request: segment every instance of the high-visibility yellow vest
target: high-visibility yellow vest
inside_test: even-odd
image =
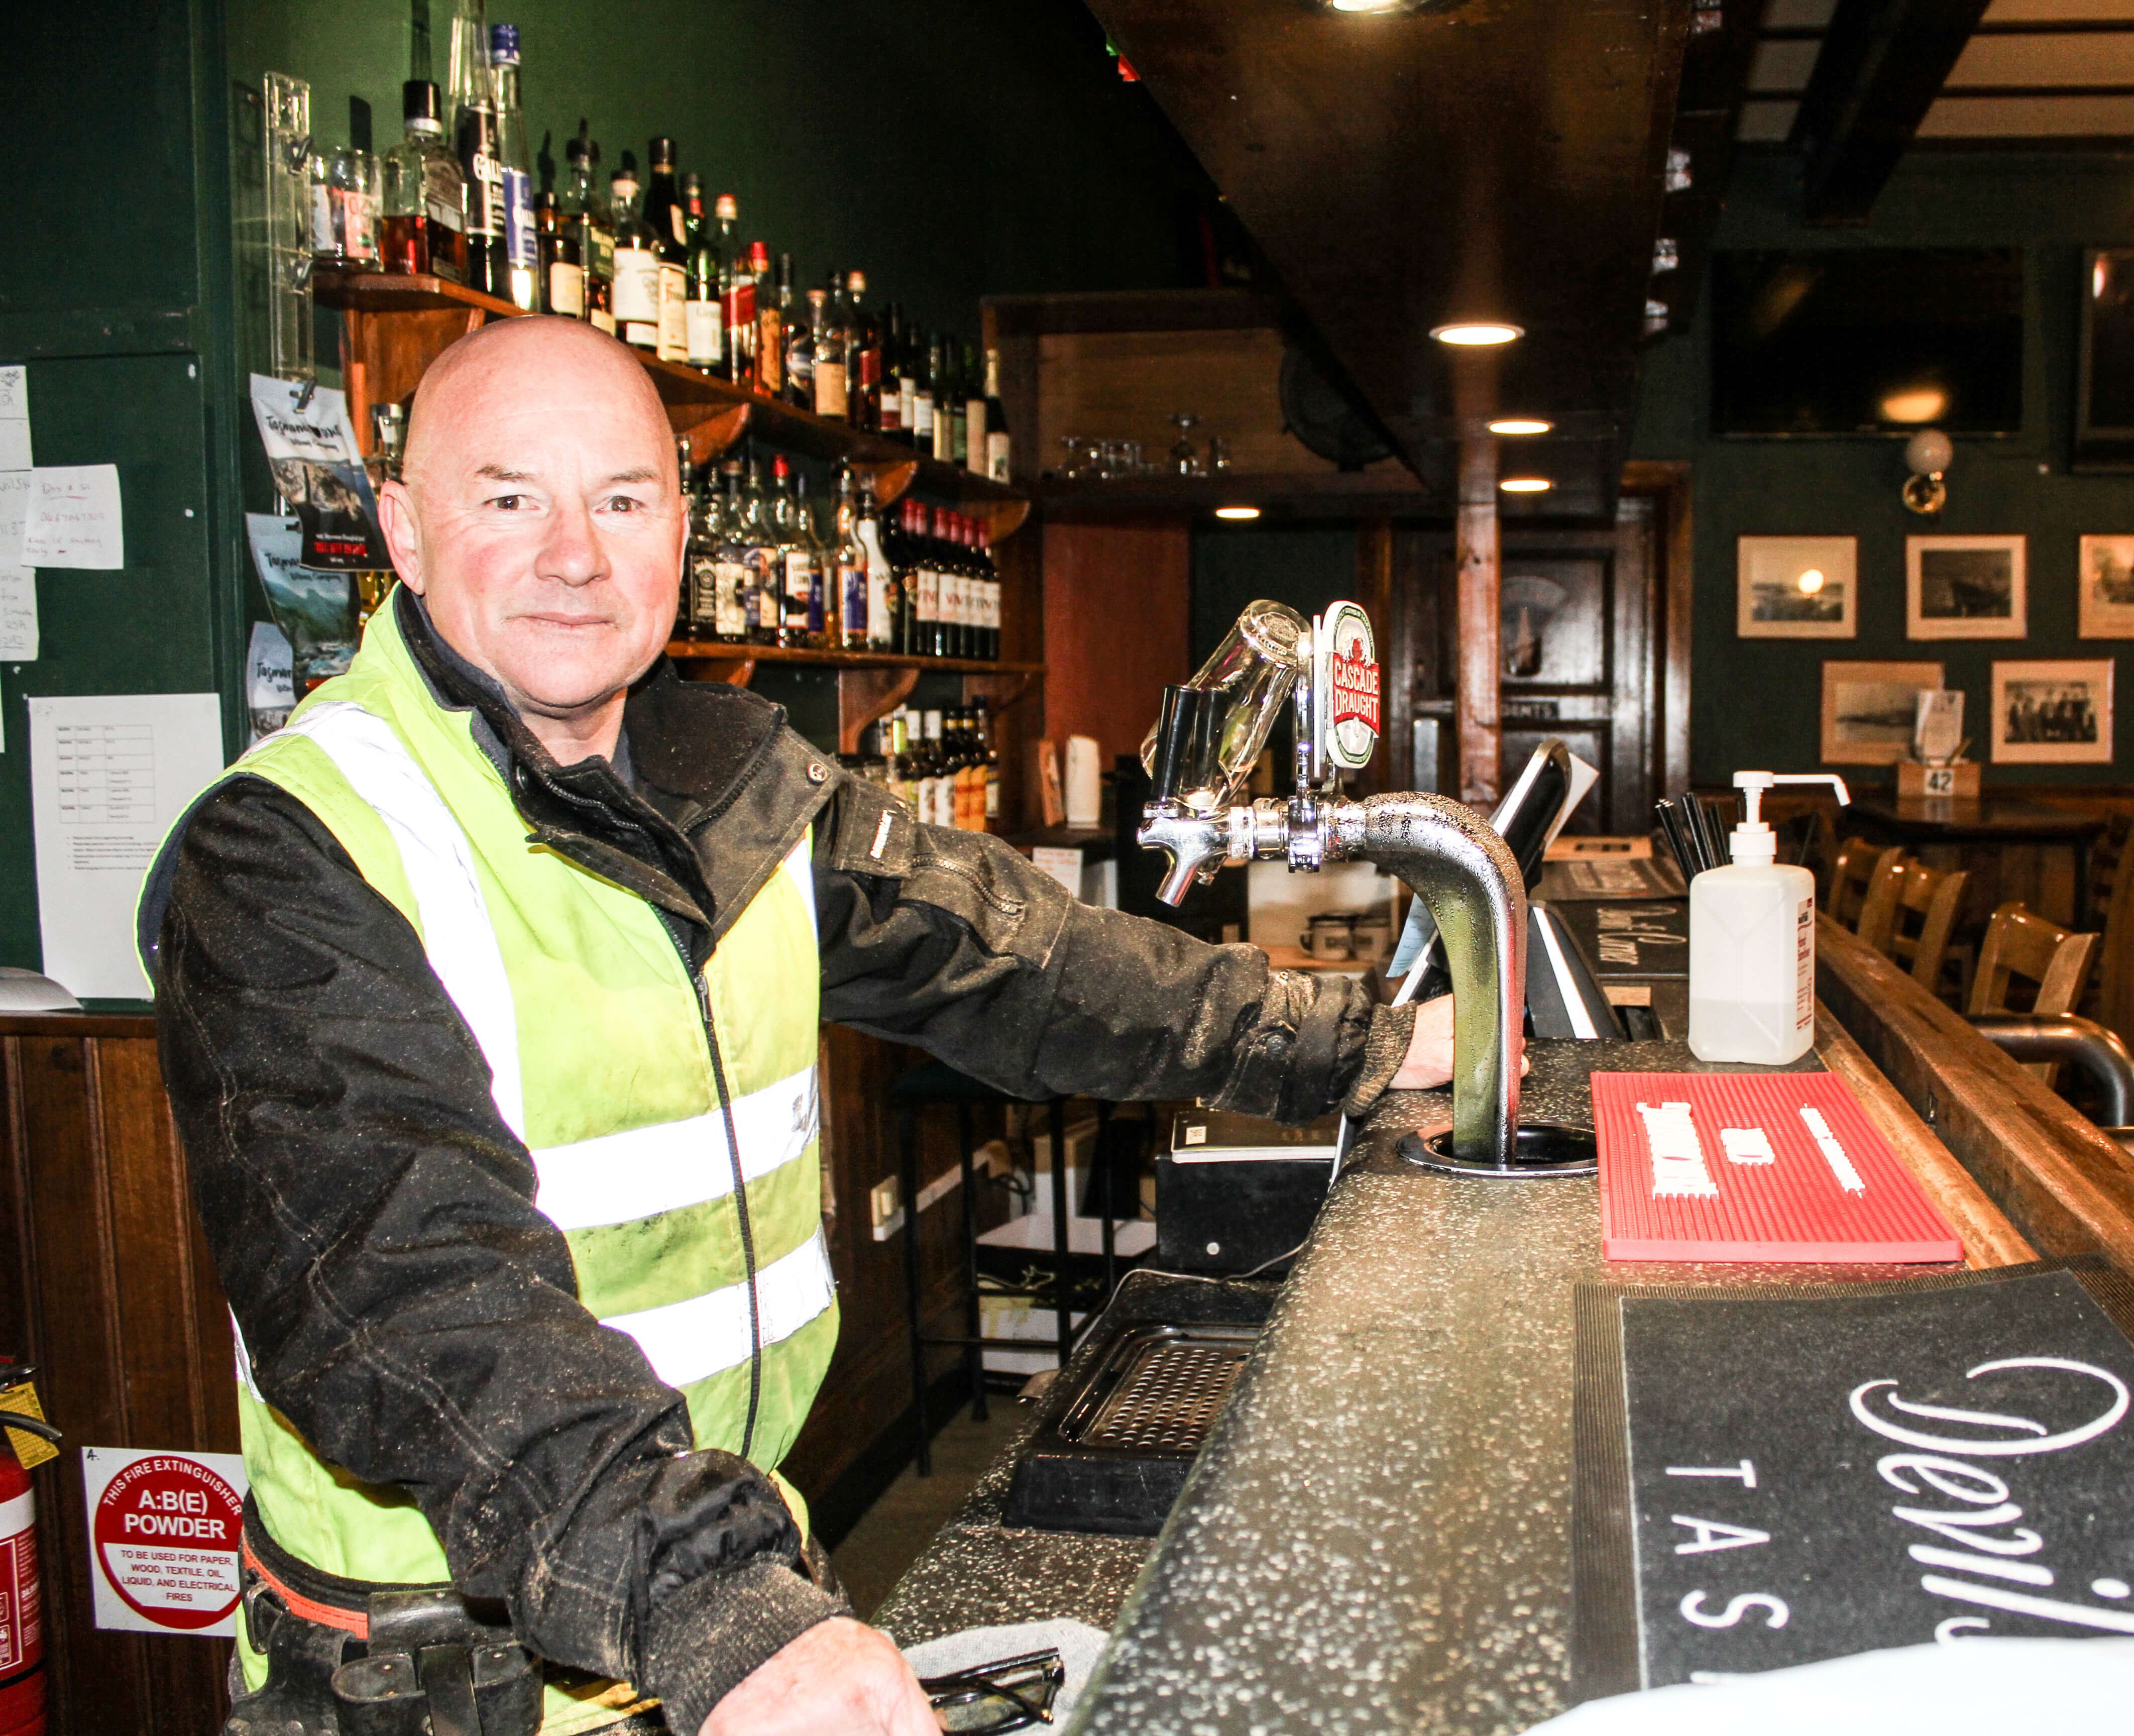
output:
[[[421,936],[431,965],[482,1047],[499,1114],[529,1148],[538,1180],[535,1204],[566,1236],[582,1304],[604,1324],[635,1338],[661,1380],[685,1395],[698,1446],[739,1453],[748,1402],[752,1319],[724,1117],[691,970],[649,905],[534,843],[495,765],[471,735],[471,713],[437,705],[387,606],[375,612],[349,673],[325,684],[234,769],[267,779],[303,801]],[[722,936],[703,973],[731,1098],[756,1264],[756,1315],[764,1355],[751,1459],[775,1468],[798,1433],[832,1356],[838,1318],[820,1216],[817,1078],[819,970],[809,840],[804,839]],[[402,1489],[365,1484],[327,1462],[251,1386],[241,1347],[239,1405],[245,1469],[266,1530],[285,1550],[326,1573],[360,1580],[427,1584],[450,1578],[444,1553],[426,1517]],[[620,1719],[632,1697],[620,1684],[548,1689],[543,1736],[572,1736]],[[248,1688],[263,1680],[267,1660],[239,1637]],[[779,1480],[804,1530],[805,1509]]]

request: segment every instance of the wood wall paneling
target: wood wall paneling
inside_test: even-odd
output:
[[[1122,524],[1046,524],[1043,541],[1044,641],[1047,649],[1045,733],[1061,744],[1073,733],[1097,740],[1105,767],[1118,754],[1137,752],[1160,708],[1162,688],[1190,677],[1190,520],[1182,519]]]
[[[1457,575],[1457,740],[1459,800],[1471,806],[1489,810],[1500,794],[1499,684],[1500,655],[1500,548],[1497,498],[1497,442],[1484,435],[1463,441],[1460,451],[1459,501],[1456,528]]]
[[[0,1347],[36,1362],[46,1411],[66,1434],[61,1458],[36,1472],[52,1729],[114,1736],[210,1736],[221,1722],[229,1642],[97,1631],[89,1593],[80,1452],[84,1446],[236,1451],[238,1442],[228,1314],[191,1211],[182,1159],[161,1084],[151,1020],[52,1018],[0,1020],[6,1109],[0,1163]]]

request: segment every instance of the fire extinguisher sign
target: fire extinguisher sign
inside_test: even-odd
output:
[[[99,1628],[229,1637],[240,1588],[241,1508],[246,1486],[240,1458],[233,1454],[85,1448],[82,1451],[96,1624]]]

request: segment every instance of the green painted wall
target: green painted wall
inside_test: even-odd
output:
[[[64,174],[19,176],[10,197],[10,244],[0,249],[0,363],[27,362],[36,460],[41,464],[118,464],[128,565],[119,572],[45,571],[36,579],[42,645],[36,661],[0,665],[0,963],[36,967],[40,955],[32,851],[27,699],[40,696],[234,689],[244,631],[232,413],[236,399],[230,346],[220,17],[213,0],[75,0],[75,3],[15,9],[0,79],[0,108],[18,137],[67,139]],[[225,746],[237,742],[234,704],[225,704]]]
[[[2127,645],[2076,638],[2077,547],[2082,534],[2134,533],[2134,477],[2069,474],[2080,256],[2084,246],[2123,244],[2134,220],[2134,159],[2114,154],[1917,153],[1905,161],[1863,230],[1828,230],[1803,226],[1793,158],[1756,155],[1738,162],[1716,244],[1739,248],[2015,244],[2026,249],[2026,344],[2024,429],[2013,438],[1958,440],[1947,507],[1933,523],[1901,505],[1902,441],[1868,438],[1789,441],[1716,439],[1709,433],[1709,296],[1692,333],[1664,341],[1648,353],[1633,449],[1638,457],[1692,460],[1696,525],[1692,752],[1697,781],[1723,783],[1736,768],[1807,769],[1818,763],[1821,665],[1826,657],[1943,661],[1948,684],[1963,689],[1974,758],[1986,759],[1991,663],[1997,659],[2099,658],[2130,650]],[[1907,534],[2011,534],[2027,535],[2030,637],[2025,641],[1921,641],[1905,638],[1905,554]],[[1742,641],[1736,636],[1736,539],[1741,534],[1849,534],[1857,537],[1861,590],[1856,641]],[[2134,752],[2134,657],[2118,658],[2115,765],[1986,766],[1988,782],[2103,782],[2123,778]]]
[[[1204,196],[1209,183],[1140,87],[1120,82],[1101,32],[1079,0],[494,0],[487,17],[521,27],[524,101],[537,157],[545,135],[557,164],[582,115],[601,146],[603,174],[630,148],[642,167],[653,133],[677,138],[680,168],[739,198],[742,235],[792,253],[804,287],[832,267],[866,269],[874,300],[900,300],[923,322],[977,337],[979,297],[988,293],[1166,287],[1193,281],[1180,236],[1180,205]],[[269,70],[311,81],[316,135],[329,145],[346,140],[350,94],[370,103],[380,149],[401,138],[400,82],[408,76],[410,0],[230,0],[228,51],[232,78],[255,84]],[[444,83],[451,0],[428,0],[434,77]]]

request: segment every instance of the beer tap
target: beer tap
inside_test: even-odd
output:
[[[1527,910],[1523,878],[1505,843],[1474,810],[1441,795],[1415,792],[1351,800],[1340,793],[1341,773],[1368,765],[1379,736],[1380,678],[1369,617],[1354,603],[1340,602],[1311,621],[1278,602],[1252,603],[1192,682],[1166,688],[1157,725],[1142,747],[1152,786],[1137,841],[1166,852],[1171,863],[1158,895],[1173,906],[1226,863],[1285,859],[1292,872],[1319,872],[1328,861],[1367,859],[1397,875],[1427,904],[1441,934],[1455,994],[1454,1108],[1448,1153],[1464,1170],[1513,1174],[1519,1161],[1518,1055],[1523,1015]],[[1296,781],[1292,797],[1238,800],[1284,701],[1294,708]]]

